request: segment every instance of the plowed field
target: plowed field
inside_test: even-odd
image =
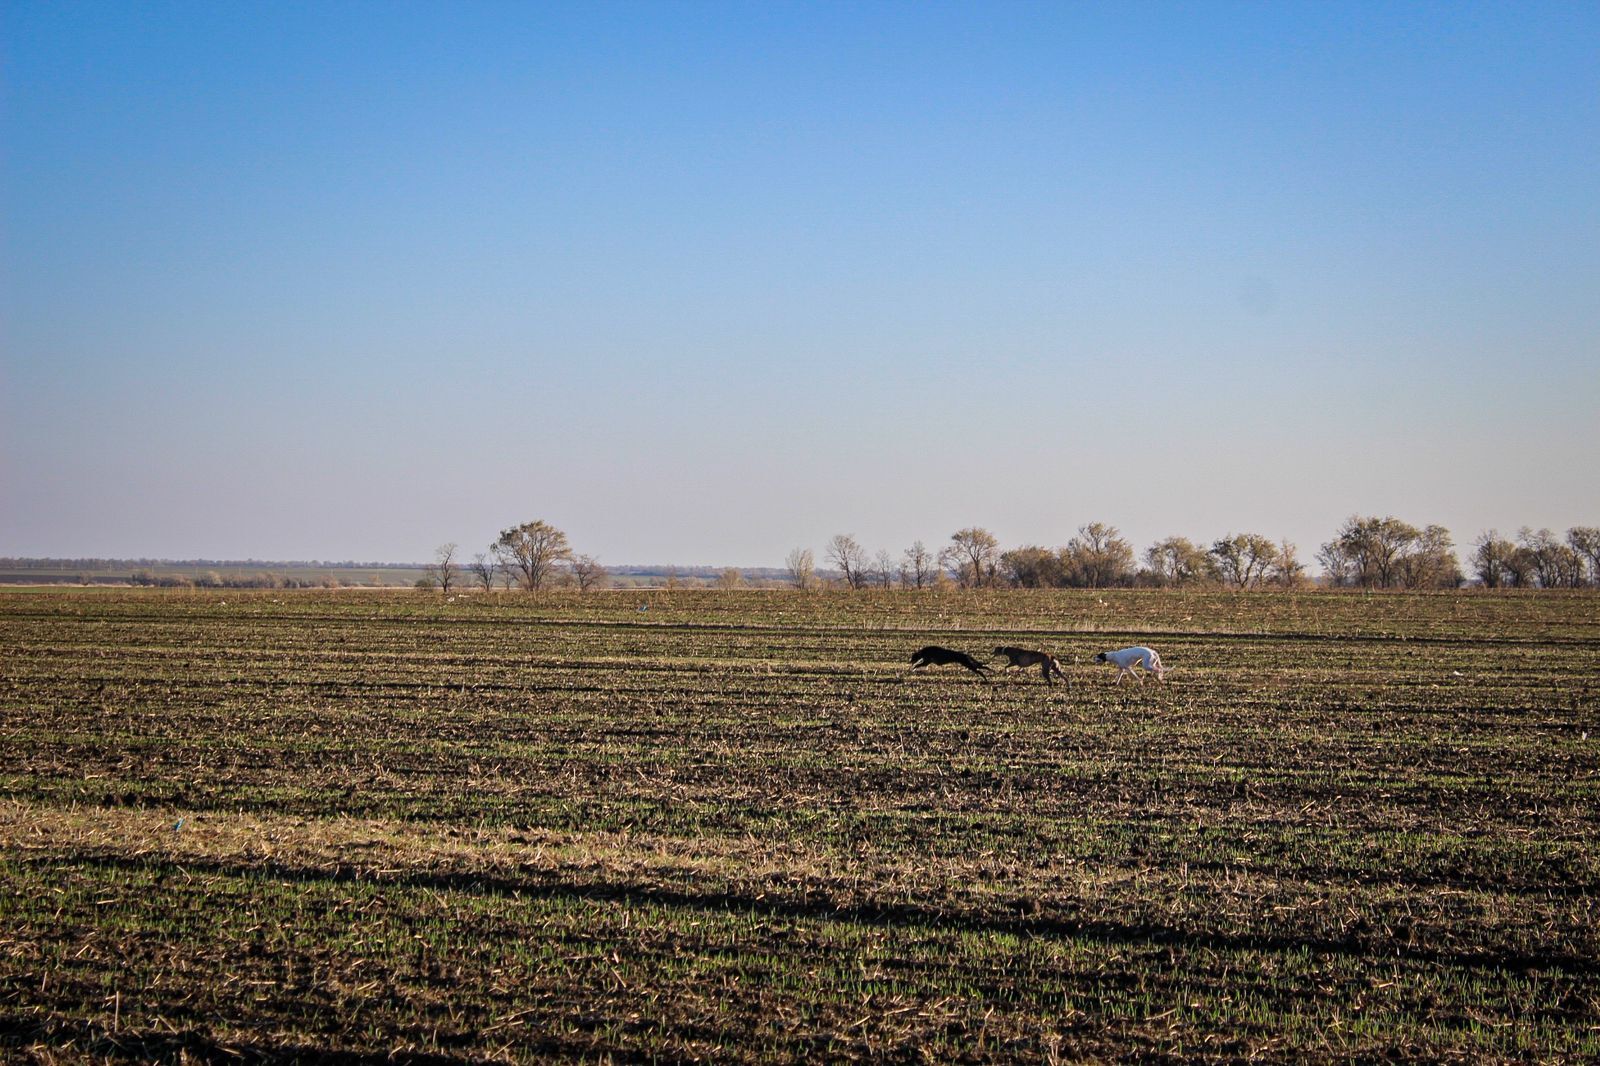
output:
[[[1600,606],[1595,594],[1098,593],[878,594],[671,591],[552,595],[0,591],[0,1056],[49,1062],[276,1059],[684,1062],[1366,1059],[1584,1061],[1600,1060]],[[1000,643],[1051,650],[1072,680],[1048,687],[1035,672],[907,670],[910,651],[933,642],[991,658]],[[1158,648],[1168,682],[1117,686],[1092,654],[1134,642]]]

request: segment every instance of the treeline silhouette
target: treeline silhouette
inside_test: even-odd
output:
[[[1231,533],[1205,545],[1181,536],[1165,537],[1138,554],[1116,527],[1097,522],[1082,526],[1067,544],[1053,549],[1031,544],[1004,550],[991,532],[979,526],[960,530],[936,553],[918,542],[897,557],[884,550],[870,556],[851,534],[838,534],[830,540],[825,553],[832,572],[814,571],[810,549],[795,549],[789,556],[790,583],[803,587],[831,579],[852,588],[888,587],[921,588],[952,584],[959,587],[1074,588],[1157,587],[1209,584],[1241,589],[1300,586],[1312,581],[1294,543],[1253,533]],[[1511,539],[1491,529],[1476,538],[1463,565],[1449,531],[1436,523],[1418,527],[1392,516],[1351,516],[1316,553],[1321,584],[1335,587],[1445,589],[1472,583],[1491,588],[1579,588],[1600,586],[1600,527],[1572,527],[1563,535],[1524,527]]]
[[[409,583],[410,575],[423,569],[419,564],[195,559],[180,560],[93,558],[30,558],[0,557],[0,582],[23,583],[130,584],[143,587],[272,589],[293,588],[329,588]]]
[[[265,567],[307,569],[394,569],[415,570],[423,568],[423,563],[412,563],[298,560],[247,560],[129,558],[125,559],[92,557],[76,558],[28,557],[0,557],[0,570],[69,570],[90,572],[123,571],[140,568],[161,567],[256,569]]]
[[[1436,523],[1419,527],[1396,518],[1352,515],[1314,555],[1323,573],[1312,579],[1292,542],[1253,533],[1230,533],[1207,544],[1179,536],[1165,537],[1138,553],[1114,525],[1087,523],[1062,547],[1025,545],[1003,550],[996,536],[980,526],[961,529],[937,552],[918,541],[897,556],[885,549],[870,555],[851,534],[834,535],[824,550],[829,569],[817,568],[811,549],[794,548],[782,570],[762,570],[754,583],[809,588],[838,584],[848,588],[1075,588],[1168,587],[1206,584],[1241,589],[1298,587],[1313,582],[1335,587],[1445,589],[1471,584],[1490,588],[1567,589],[1600,587],[1600,527],[1573,526],[1563,534],[1523,526],[1512,538],[1489,529],[1474,541],[1463,563],[1449,531]],[[117,582],[153,587],[270,589],[325,588],[372,583],[378,572],[421,571],[420,585],[448,589],[463,581],[454,543],[442,546],[433,564],[365,562],[0,557],[0,579]],[[536,591],[548,580],[551,587],[604,587],[611,575],[591,557],[572,554],[561,531],[540,521],[509,529],[467,568],[484,590],[516,584]],[[753,583],[735,568],[620,568],[615,575],[665,573],[669,587],[678,584],[680,572],[732,589]],[[535,530],[555,545],[543,560],[519,559],[518,547]]]

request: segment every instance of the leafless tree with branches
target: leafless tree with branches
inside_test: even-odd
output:
[[[979,588],[993,585],[998,571],[999,554],[999,542],[991,532],[980,527],[969,527],[952,534],[950,543],[941,555],[940,561],[954,571],[961,588]]]
[[[435,552],[435,561],[426,568],[426,580],[438,587],[445,593],[449,593],[460,572],[459,566],[455,561],[459,546],[453,542],[440,545]]]
[[[509,573],[514,574],[525,590],[538,591],[550,582],[558,563],[572,560],[572,552],[565,533],[542,520],[530,522],[504,530],[494,545],[502,566]]]
[[[786,566],[790,579],[799,590],[808,590],[816,584],[814,557],[811,549],[797,547],[790,551],[786,559]]]
[[[479,584],[481,584],[485,592],[493,591],[494,582],[499,570],[499,562],[492,553],[479,552],[475,554],[469,569]]]
[[[900,571],[902,586],[920,590],[933,584],[937,560],[919,539],[903,553]]]
[[[852,535],[838,534],[830,539],[827,551],[828,560],[842,572],[847,585],[853,589],[863,588],[866,582],[866,562],[865,551]]]
[[[572,576],[581,592],[604,588],[609,581],[609,574],[605,567],[592,555],[583,554],[573,556],[570,565]]]

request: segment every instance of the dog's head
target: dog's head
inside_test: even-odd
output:
[[[1096,655],[1094,659],[1094,663],[1103,663],[1108,662],[1107,653],[1101,652]]]
[[[1007,654],[1010,649],[1006,646],[997,646],[994,650],[993,654],[999,656],[1003,656]]]

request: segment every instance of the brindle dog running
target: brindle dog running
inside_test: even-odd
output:
[[[995,647],[994,654],[1006,658],[1008,662],[1006,668],[1039,666],[1043,677],[1047,684],[1054,684],[1052,672],[1065,682],[1069,682],[1056,659],[1047,653],[1008,646]]]

